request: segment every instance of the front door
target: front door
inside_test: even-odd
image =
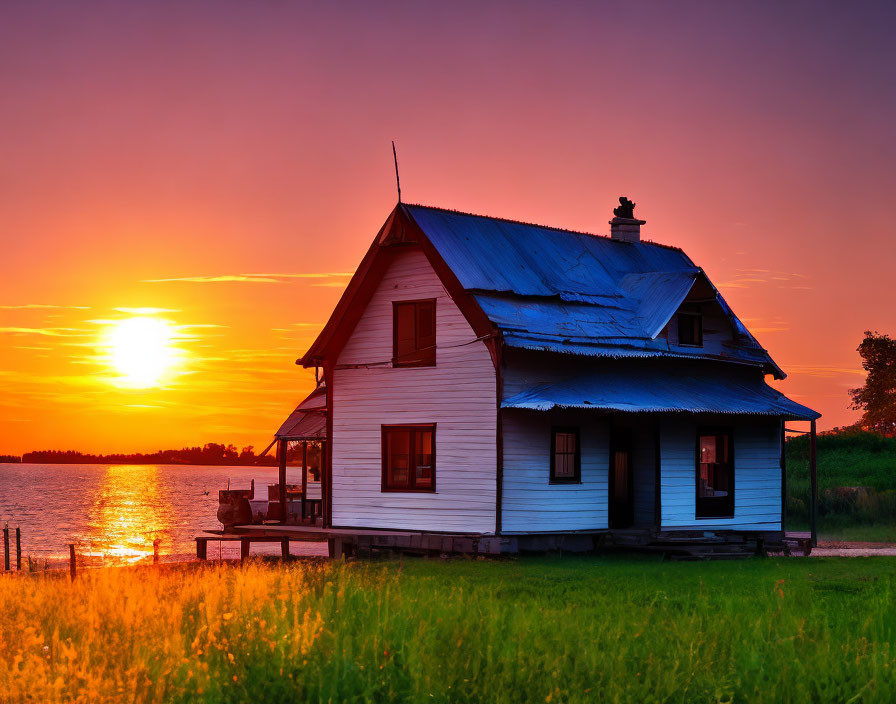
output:
[[[633,523],[633,473],[631,455],[631,436],[628,431],[617,429],[612,432],[610,447],[609,498],[609,524],[611,528],[624,528],[631,527]]]

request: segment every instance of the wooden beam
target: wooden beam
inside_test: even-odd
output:
[[[243,562],[249,557],[250,549],[250,538],[240,538],[240,545],[241,549],[240,554],[240,561]]]
[[[289,557],[290,553],[290,541],[289,537],[283,537],[280,539],[281,545],[281,556],[284,561]]]
[[[811,542],[813,547],[817,547],[817,496],[818,492],[817,479],[817,443],[816,420],[812,420],[810,427],[810,442],[809,453],[810,475],[811,497],[810,513],[811,531]]]
[[[504,450],[502,402],[504,381],[503,376],[503,345],[500,339],[487,340],[487,346],[496,348],[493,357],[496,361],[496,509],[496,535],[500,535],[502,531],[503,509],[503,482]]]
[[[302,467],[302,494],[300,512],[300,518],[301,522],[304,522],[306,510],[305,512],[307,496],[307,475],[308,471],[307,462],[307,440],[303,440]],[[323,448],[321,448],[320,456],[323,454]]]
[[[286,459],[288,448],[288,440],[280,440],[278,448],[279,460],[279,474],[278,478],[279,486],[279,499],[281,510],[280,524],[286,524],[287,516],[286,491]]]
[[[654,520],[655,526],[658,530],[662,528],[661,475],[661,420],[658,416],[655,422],[654,437],[654,463],[655,467],[654,488]]]
[[[202,560],[207,560],[207,547],[208,539],[203,537],[196,537],[196,549],[197,559]]]
[[[326,429],[326,439],[322,441],[321,456],[321,521],[322,527],[330,527],[332,523],[332,461],[334,433],[333,425],[334,403],[334,374],[333,363],[326,363],[323,368],[326,386],[327,402]]]
[[[780,448],[779,463],[781,475],[781,531],[786,530],[786,510],[787,492],[786,469],[786,434],[785,421],[781,419],[780,426]]]
[[[4,556],[4,571],[10,571],[10,552],[9,533],[9,529],[8,525],[3,528]]]

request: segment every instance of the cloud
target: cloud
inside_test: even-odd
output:
[[[738,268],[733,279],[719,284],[718,288],[747,288],[752,284],[776,282],[783,283],[791,282],[796,283],[809,277],[801,273],[755,268]],[[778,288],[803,289],[811,289],[811,287],[793,285],[789,286],[778,286]]]
[[[137,315],[154,315],[164,313],[176,313],[181,311],[177,309],[160,308],[150,307],[120,307],[112,309],[118,312],[127,313]]]
[[[867,373],[861,368],[836,366],[816,365],[808,365],[790,364],[785,365],[788,371],[799,374],[824,378],[832,378],[844,375],[855,375],[862,376]]]
[[[61,337],[82,335],[82,332],[74,328],[40,328],[18,327],[0,327],[0,333],[6,333],[20,335],[25,335],[29,334],[45,336]]]
[[[20,310],[43,309],[61,309],[84,310],[89,310],[88,306],[61,305],[49,304],[22,304],[20,305],[0,305],[0,310]]]
[[[787,272],[767,269],[749,268],[740,268],[736,271],[746,274],[763,274],[783,276],[789,278],[808,278],[808,276],[804,274],[793,272]]]
[[[265,273],[233,274],[205,276],[178,277],[142,280],[143,283],[182,282],[199,283],[231,283],[235,282],[246,283],[285,283],[292,279],[313,279],[344,278],[351,277],[353,273],[337,272],[322,272],[320,273]],[[323,285],[345,285],[332,283]]]

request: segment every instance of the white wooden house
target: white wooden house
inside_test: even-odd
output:
[[[756,534],[770,540],[781,537],[784,487],[783,442],[785,420],[815,420],[819,415],[770,388],[763,377],[784,378],[784,373],[735,315],[703,271],[678,248],[642,241],[631,203],[623,199],[606,237],[415,205],[398,204],[382,227],[321,334],[298,363],[319,368],[326,393],[326,458],[322,481],[324,527],[508,536],[521,546],[538,543],[536,536],[580,536],[642,531],[646,535]]]

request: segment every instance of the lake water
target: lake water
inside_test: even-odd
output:
[[[266,494],[268,485],[277,481],[277,469],[273,467],[231,467],[164,465],[80,465],[0,464],[0,526],[21,527],[22,555],[57,564],[68,557],[68,543],[78,543],[78,553],[87,556],[90,564],[119,564],[151,560],[154,539],[160,539],[160,553],[164,561],[195,559],[195,537],[205,530],[222,528],[216,517],[219,488],[248,488],[251,480],[255,479],[257,496]],[[209,543],[208,558],[239,558],[239,543]],[[326,555],[326,543],[292,543],[293,554]],[[252,554],[279,554],[279,544],[252,545]],[[300,470],[289,468],[288,481],[297,480]],[[14,538],[10,530],[12,552]]]

